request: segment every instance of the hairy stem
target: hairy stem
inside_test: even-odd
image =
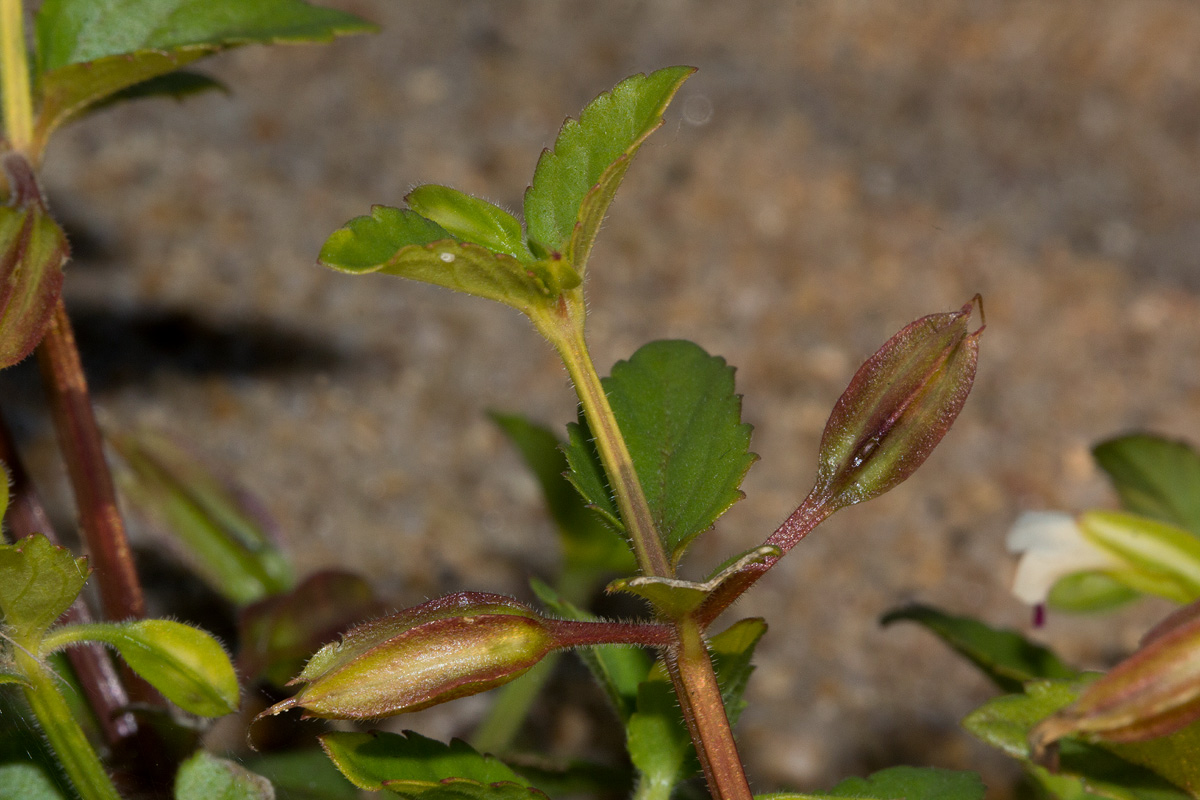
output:
[[[0,89],[3,93],[3,112],[6,135],[12,148],[27,153],[33,137],[33,123],[32,102],[25,37],[24,15],[21,0],[0,0]]]
[[[671,577],[673,570],[662,545],[633,462],[587,348],[584,333],[585,312],[581,295],[563,295],[557,313],[538,315],[533,322],[559,353],[573,382],[624,523],[642,574],[652,576]]]
[[[752,796],[727,716],[717,679],[699,626],[694,620],[684,619],[677,623],[678,649],[668,652],[666,663],[710,791],[717,800],[751,800]]]
[[[138,732],[137,719],[130,713],[122,711],[129,701],[127,693],[107,651],[99,643],[90,643],[70,649],[66,654],[109,746],[115,747]],[[7,467],[12,481],[11,501],[4,520],[14,537],[19,539],[39,532],[56,545],[58,540],[21,460],[2,416],[0,416],[0,459]],[[81,595],[61,618],[64,623],[87,623],[91,621],[91,614]]]
[[[112,621],[142,618],[145,614],[144,599],[127,536],[117,507],[112,477],[106,460],[73,333],[63,302],[59,298],[38,354],[62,451],[74,491],[81,525],[97,580],[105,616]]]
[[[30,654],[20,649],[14,649],[17,667],[27,678],[31,685],[24,688],[24,695],[57,758],[82,800],[119,800],[120,796],[78,723],[74,718],[57,685],[58,677]]]

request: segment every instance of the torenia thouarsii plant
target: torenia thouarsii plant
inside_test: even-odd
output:
[[[317,652],[294,681],[298,693],[264,712],[268,717],[297,707],[314,718],[369,719],[415,710],[509,683],[498,703],[521,702],[516,694],[558,650],[576,648],[604,687],[625,733],[639,798],[666,798],[699,768],[715,798],[746,800],[752,796],[732,731],[764,621],[745,618],[716,633],[711,627],[726,609],[831,513],[888,491],[912,474],[944,436],[962,408],[974,380],[980,332],[969,324],[978,298],[953,311],[925,316],[901,330],[859,369],[830,415],[820,446],[816,484],[794,513],[759,546],[715,566],[704,581],[681,580],[675,570],[690,545],[742,496],[739,485],[756,457],[750,450],[750,427],[742,422],[731,366],[688,341],[651,341],[601,379],[585,343],[585,281],[592,247],[607,209],[640,146],[662,122],[665,108],[693,68],[673,67],[626,79],[565,123],[553,148],[542,153],[524,201],[524,222],[488,202],[440,185],[419,186],[406,197],[407,208],[378,206],[331,235],[319,256],[323,265],[352,274],[380,272],[430,283],[506,304],[524,314],[561,357],[582,408],[563,440],[516,417],[498,419],[538,473],[566,542],[569,580],[556,587],[535,585],[544,611],[499,595],[459,592],[359,626]],[[458,743],[448,747],[411,735],[332,732],[321,736],[325,749],[345,775],[362,789],[388,789],[409,796],[539,795],[538,782]],[[899,768],[841,785],[829,796],[981,798],[983,787],[972,773]],[[648,611],[643,622],[617,622],[593,617],[575,604],[591,581],[621,568],[628,573],[606,584],[607,590],[640,597]],[[502,749],[503,736],[492,731],[483,749]],[[556,476],[564,471],[574,493]]]

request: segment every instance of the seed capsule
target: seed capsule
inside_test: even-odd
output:
[[[371,719],[412,711],[490,689],[514,679],[539,662],[553,647],[553,638],[535,611],[511,598],[493,594],[461,591],[356,627],[347,632],[339,642],[327,645],[316,653],[292,684],[306,684],[296,695],[271,707],[260,716],[276,714],[294,707],[304,708],[305,716],[339,719]]]

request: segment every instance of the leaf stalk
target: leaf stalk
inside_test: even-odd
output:
[[[25,34],[24,14],[21,0],[0,0],[0,89],[3,93],[3,112],[5,129],[9,144],[12,148],[29,154],[30,147],[33,137],[33,120],[32,101]]]

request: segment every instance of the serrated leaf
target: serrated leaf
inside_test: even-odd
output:
[[[168,52],[152,50],[102,57],[83,63],[68,64],[47,72],[39,78],[39,104],[34,134],[35,148],[41,150],[57,128],[84,112],[151,80],[164,77],[184,66],[217,51],[214,46],[193,46]]]
[[[275,539],[274,525],[248,493],[231,485],[182,447],[162,435],[147,431],[136,434],[120,434],[108,438],[128,469],[117,473],[120,487],[135,509],[172,535],[190,566],[217,592],[239,606],[291,589],[294,579],[290,563]]]
[[[369,582],[355,574],[330,569],[312,574],[291,592],[267,598],[242,610],[238,622],[238,671],[249,680],[266,680],[281,687],[302,669],[306,660],[322,646],[335,640],[338,634],[360,621],[381,615],[385,610],[382,602],[376,598]]]
[[[338,10],[310,5],[300,0],[257,0],[251,4],[241,0],[109,0],[103,4],[90,0],[44,0],[36,16],[37,71],[41,73],[75,63],[89,62],[103,57],[145,50],[167,50],[198,45],[229,47],[235,45],[330,41],[336,36],[374,31],[376,27],[355,16]]]
[[[782,554],[781,548],[771,545],[764,545],[755,548],[735,558],[708,581],[698,582],[652,576],[641,576],[617,579],[606,587],[607,592],[625,592],[641,597],[651,604],[663,617],[670,619],[679,619],[691,613],[726,583],[735,579],[749,569],[777,560]]]
[[[443,227],[411,210],[375,205],[368,216],[357,217],[329,236],[320,253],[319,262],[330,268],[355,274],[381,272],[424,282],[504,303],[528,315],[550,304],[559,289],[551,272],[540,262],[525,264],[508,255],[494,253],[485,247],[458,239]]]
[[[652,664],[652,657],[642,648],[610,647],[584,647],[574,651],[589,669],[608,697],[621,720],[625,723],[636,708],[639,683],[645,680]],[[566,619],[594,621],[600,618],[581,609],[559,596],[551,587],[534,578],[529,582],[534,592],[550,611]]]
[[[694,68],[679,66],[630,77],[594,100],[583,110],[578,121],[568,119],[560,131],[553,148],[543,153],[536,167],[532,183],[525,196],[524,209],[529,238],[548,251],[562,254],[581,276],[585,273],[586,262],[602,219],[631,160],[647,137],[662,124],[662,113],[684,80],[694,72]]]
[[[38,765],[31,763],[10,763],[0,765],[0,798],[10,798],[14,800],[67,800],[67,796],[60,792],[54,782]]]
[[[323,751],[315,747],[301,750],[282,751],[252,756],[246,760],[245,767],[270,781],[275,789],[277,800],[358,800],[360,794],[357,788],[346,779]]]
[[[815,794],[780,793],[755,795],[755,800],[826,800],[832,798],[855,798],[863,800],[982,800],[987,790],[979,775],[974,772],[925,767],[898,766],[876,772],[865,778],[847,778],[827,792]]]
[[[1093,454],[1099,466],[1108,474],[1126,510],[1179,526],[1200,536],[1200,455],[1188,443],[1142,434],[1135,434],[1109,440],[1095,446]]]
[[[1181,800],[1189,795],[1162,776],[1121,757],[1121,748],[1129,746],[1108,744],[1103,748],[1073,739],[1060,741],[1058,774],[1054,775],[1031,760],[1028,737],[1035,725],[1075,700],[1084,687],[1098,676],[1092,676],[1079,681],[1035,680],[1025,685],[1025,694],[1002,696],[971,712],[963,721],[964,728],[986,743],[1021,761],[1034,778],[1062,794],[1069,790],[1082,796],[1087,792],[1116,800]]]
[[[624,532],[624,527],[619,518],[619,513],[591,433],[586,421],[580,411],[579,422],[567,424],[568,438],[562,449],[569,467],[567,478],[585,501],[586,506],[617,532]]]
[[[74,558],[68,550],[51,544],[44,536],[39,534],[23,538],[13,545],[0,545],[0,608],[11,637],[28,649],[38,653],[41,638],[49,628],[73,602],[82,589],[90,572],[85,558]]]
[[[552,432],[519,416],[493,413],[492,417],[520,452],[525,462],[536,477],[551,515],[559,532],[564,559],[563,573],[588,576],[634,571],[636,565],[626,541],[589,509],[564,475],[570,468],[563,444]]]
[[[709,355],[696,344],[676,339],[645,344],[627,361],[615,363],[611,375],[602,382],[622,434],[625,439],[655,523],[671,560],[677,564],[692,539],[712,526],[718,517],[745,495],[737,488],[757,456],[749,452],[751,426],[740,421],[741,397],[734,392],[734,371],[722,358]]]
[[[436,223],[460,240],[480,245],[494,252],[505,254],[525,263],[536,261],[526,244],[520,222],[506,211],[488,202],[448,187],[437,185],[422,185],[406,195],[405,200],[411,210]]]
[[[528,787],[516,773],[496,758],[478,753],[464,741],[456,739],[447,744],[420,735],[412,731],[396,734],[376,731],[367,733],[333,732],[320,735],[322,747],[348,780],[359,788],[375,791],[385,788],[385,784],[396,781],[406,781],[408,790],[415,795],[434,788],[449,777],[484,785],[509,782]]]
[[[881,624],[886,626],[898,621],[916,622],[939,637],[950,647],[973,663],[1002,690],[1008,692],[1019,692],[1026,681],[1041,678],[1073,679],[1078,677],[1078,672],[1064,665],[1053,652],[1026,639],[1014,631],[996,629],[973,618],[951,615],[927,606],[915,604],[889,612],[880,619]]]
[[[32,165],[21,153],[9,152],[3,156],[3,166],[9,182],[11,196],[9,204],[0,207],[0,368],[11,366],[27,357],[42,339],[61,293],[64,266],[69,255],[69,248],[64,233],[47,211]]]
[[[634,765],[640,773],[639,795],[645,800],[667,800],[677,785],[698,773],[699,765],[671,683],[660,659],[651,671],[647,679],[638,686],[637,711],[627,721],[627,749]],[[766,630],[766,623],[760,618],[743,619],[711,639],[709,645],[714,668],[731,726],[735,724],[745,706],[742,696],[753,669],[751,662],[754,649]]]
[[[226,652],[211,635],[197,628],[170,620],[146,619],[119,623],[95,623],[62,625],[44,639],[46,649],[52,650],[87,641],[98,641],[115,648],[129,666],[173,703],[193,714],[209,717],[218,717],[237,711],[240,691],[237,676]]]
[[[200,750],[182,764],[177,772],[174,788],[174,800],[274,800],[275,793],[269,781],[233,761],[222,759]]]

